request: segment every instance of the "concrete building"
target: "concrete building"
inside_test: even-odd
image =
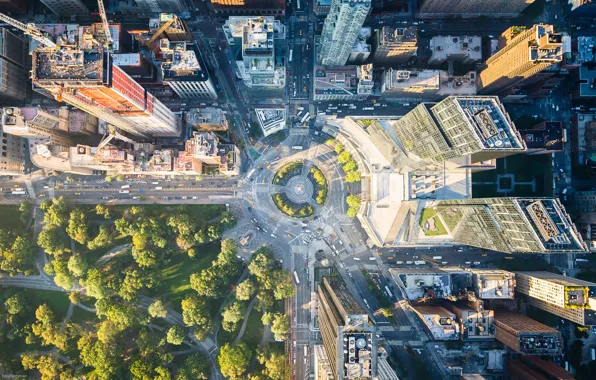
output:
[[[531,127],[531,128],[519,131],[526,145],[527,149],[526,154],[534,155],[539,154],[550,154],[554,152],[562,152],[565,150],[564,131],[564,124],[560,121],[544,121],[542,122]]]
[[[332,66],[341,66],[345,65],[349,57],[354,43],[357,39],[366,17],[371,7],[371,0],[333,0],[330,11],[325,20],[324,24],[317,56],[317,63],[321,65]]]
[[[191,125],[201,131],[224,131],[228,130],[228,122],[225,114],[222,109],[213,107],[207,107],[205,108],[194,108],[189,110],[186,114],[186,121]]]
[[[360,31],[356,40],[353,45],[352,50],[346,63],[350,65],[359,65],[364,64],[369,57],[371,53],[371,45],[367,42],[370,40],[372,33],[370,27],[363,27]]]
[[[256,108],[255,112],[264,137],[265,137],[278,132],[286,128],[287,127],[286,118],[286,111],[285,107],[280,107],[278,108]]]
[[[285,10],[286,4],[284,0],[212,0],[211,3],[216,14],[221,14],[238,15],[242,16],[247,15],[280,16],[285,14]]]
[[[2,57],[0,57],[0,99],[11,103],[25,100],[27,96],[27,73],[25,69]]]
[[[557,198],[550,199],[514,198],[477,198],[478,199],[442,200],[436,202],[435,210],[458,243],[505,252],[534,253],[554,253],[583,252],[587,251],[587,247],[564,207]]]
[[[286,83],[285,67],[281,58],[276,52],[275,40],[285,40],[285,26],[271,16],[251,17],[232,16],[226,21],[223,28],[230,45],[241,47],[242,60],[236,62],[239,74],[248,88],[279,89],[284,87]]]
[[[540,24],[526,30],[518,27],[512,27],[500,37],[507,40],[505,45],[487,60],[479,75],[478,93],[482,94],[499,95],[507,95],[515,90],[514,86],[542,71],[562,61],[565,50],[564,45],[564,39],[570,37],[554,32],[554,26]],[[513,38],[507,37],[514,34]]]
[[[239,148],[232,144],[221,144],[216,135],[211,132],[193,132],[193,137],[186,142],[184,153],[179,156],[179,164],[190,162],[194,171],[200,171],[200,174],[213,172],[228,176],[236,176],[240,174],[240,169],[241,165]]]
[[[20,175],[25,173],[25,162],[27,141],[20,137],[11,134],[7,134],[4,130],[4,121],[0,126],[0,134],[4,137],[0,141],[0,176],[9,175]]]
[[[581,280],[549,272],[516,272],[517,292],[528,296],[529,303],[541,309],[576,323],[583,325],[592,325],[596,324],[596,283]]]
[[[585,18],[596,17],[596,3],[592,0],[565,0],[569,11],[569,16],[575,18]]]
[[[413,26],[405,28],[393,28],[385,25],[382,29],[375,29],[373,47],[373,62],[376,64],[392,65],[393,64],[404,64],[417,54],[418,45],[417,44],[417,27]]]
[[[321,17],[326,16],[329,14],[332,2],[332,0],[316,0],[314,4],[314,12],[316,16]]]
[[[560,355],[562,351],[563,340],[559,331],[518,313],[498,308],[495,313],[496,339],[504,344],[516,352],[527,355]]]
[[[142,12],[147,13],[182,13],[188,11],[188,9],[184,0],[135,0],[138,6]]]
[[[463,341],[475,341],[491,339],[495,338],[494,310],[484,310],[485,307],[475,308],[464,302],[445,302],[444,307],[455,314],[459,328],[460,336]],[[483,305],[482,302],[478,305]]]
[[[574,114],[571,115],[570,131],[572,156],[575,163],[580,164],[585,164],[590,161],[594,161],[591,156],[596,152],[596,114],[592,113],[588,114]]]
[[[522,355],[517,358],[507,360],[507,371],[508,375],[511,380],[547,380],[551,379],[564,380],[576,380],[570,373],[560,366],[551,361],[546,360],[535,356],[530,356]]]
[[[210,78],[204,61],[196,43],[176,42],[171,42],[163,38],[160,42],[160,48],[164,56],[161,66],[163,73],[163,80],[180,98],[209,99],[217,99],[217,92]]]
[[[486,0],[479,2],[476,0],[424,0],[419,3],[418,16],[424,18],[436,18],[459,17],[470,18],[484,16],[506,18],[512,18],[516,17],[529,5],[535,0]]]
[[[468,280],[471,286],[471,275],[455,268],[425,268],[415,267],[413,268],[391,268],[389,271],[397,285],[402,289],[405,297],[410,300],[418,300],[424,298],[442,298],[446,299],[464,293]]]
[[[161,30],[161,34],[158,35],[157,38],[166,38],[172,42],[190,42],[194,40],[192,33],[185,20],[183,20],[172,13],[161,13],[156,17],[149,18],[149,34],[143,37],[149,39]]]
[[[11,32],[6,28],[0,28],[0,57],[1,57],[13,63],[18,66],[23,68],[27,66],[27,60],[28,52],[25,44],[25,40]]]
[[[439,306],[412,306],[412,309],[422,321],[424,326],[431,334],[434,340],[442,341],[443,340],[458,340],[460,337],[460,327],[456,322],[456,315],[444,308]]]
[[[576,38],[579,69],[577,71],[577,77],[574,75],[575,82],[572,96],[576,99],[588,99],[596,97],[596,52],[593,47],[596,46],[596,37],[590,36],[582,36]]]
[[[372,75],[372,64],[360,66],[323,66],[315,65],[314,70],[314,86],[313,99],[317,101],[332,100],[365,100],[372,94],[374,83]]]
[[[383,98],[390,99],[398,99],[396,98],[419,100],[431,100],[435,101],[450,95],[463,96],[476,95],[476,72],[470,72],[464,76],[450,76],[447,71],[437,70],[423,70],[419,71],[399,70],[390,69],[383,72],[381,79],[381,93]]]
[[[113,64],[124,70],[126,74],[127,74],[136,81],[141,84],[148,84],[157,83],[157,77],[158,71],[156,67],[140,53],[123,53],[119,54],[112,54]]]
[[[314,358],[314,380],[334,380],[333,372],[329,358],[326,353],[323,345],[318,344],[313,346]]]
[[[319,326],[324,348],[329,360],[335,380],[354,379],[374,379],[377,375],[377,352],[376,329],[369,321],[368,315],[352,296],[343,280],[339,277],[324,277],[322,281],[318,286],[317,291],[319,301],[318,316]]]
[[[435,36],[430,41],[429,46],[432,53],[428,63],[431,65],[439,65],[446,61],[455,61],[468,64],[482,60],[482,38],[475,36],[466,36],[462,37],[454,36]]]
[[[78,16],[84,16],[89,15],[89,10],[84,4],[81,0],[40,0],[44,5],[54,13],[59,16],[69,16],[73,15]]]
[[[469,268],[468,271],[472,273],[473,277],[473,288],[477,298],[484,300],[495,299],[514,299],[515,279],[514,273],[497,269],[489,269]]]

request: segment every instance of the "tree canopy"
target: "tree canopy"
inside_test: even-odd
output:
[[[219,349],[218,362],[222,374],[232,380],[237,380],[242,379],[244,374],[248,368],[252,354],[250,349],[244,342],[240,342],[234,345],[226,344]]]

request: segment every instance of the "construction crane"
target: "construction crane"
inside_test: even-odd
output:
[[[159,27],[157,31],[153,34],[151,38],[144,43],[148,46],[149,46],[163,33],[170,27],[173,23],[178,21],[177,15],[173,15],[172,19],[169,20]]]
[[[119,133],[113,126],[109,125],[108,124],[109,135],[103,139],[97,147],[97,151],[98,151],[103,148],[115,138],[132,144],[136,144],[137,143],[133,140]]]
[[[0,20],[5,22],[21,30],[26,34],[43,45],[49,48],[56,49],[58,45],[51,40],[40,30],[32,23],[25,24],[19,21],[15,20],[8,16],[0,12]]]
[[[111,49],[113,42],[112,38],[110,33],[108,20],[106,14],[105,8],[103,2],[103,0],[98,0],[98,5],[100,16],[102,20],[105,38],[105,46],[107,49]]]

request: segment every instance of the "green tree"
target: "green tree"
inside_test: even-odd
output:
[[[96,301],[96,313],[98,317],[104,317],[108,320],[114,323],[115,326],[120,332],[128,328],[133,327],[138,325],[142,319],[134,305],[117,302],[108,298],[104,298]]]
[[[351,171],[356,170],[358,167],[355,161],[351,159],[343,165],[343,169],[345,173],[347,173]]]
[[[346,197],[346,203],[351,207],[360,207],[361,199],[360,197],[352,194],[351,194]]]
[[[106,344],[114,344],[118,335],[121,331],[119,327],[113,322],[109,320],[104,320],[99,323],[99,327],[97,331],[97,336],[99,341]]]
[[[273,319],[271,326],[271,330],[276,340],[283,340],[287,339],[289,332],[290,325],[289,316],[277,313]]]
[[[258,354],[257,358],[260,364],[264,366],[263,374],[267,376],[268,379],[275,380],[285,380],[289,379],[289,375],[288,356],[282,352],[265,347]]]
[[[335,152],[339,155],[344,149],[343,145],[342,144],[337,142],[334,147]]]
[[[59,255],[69,250],[68,238],[62,229],[56,226],[50,226],[45,228],[39,233],[37,242],[39,246],[47,253],[51,255]]]
[[[95,339],[90,333],[80,338],[77,344],[80,353],[79,357],[84,365],[95,369],[93,375],[102,380],[117,378],[116,374],[120,371],[120,367],[122,362],[120,356],[122,349],[116,344],[106,344]]]
[[[97,215],[100,215],[104,217],[105,219],[109,219],[111,215],[110,212],[110,210],[107,205],[103,204],[97,204],[95,210]]]
[[[325,142],[325,144],[333,147],[335,146],[336,142],[334,138],[328,138]]]
[[[167,309],[165,305],[162,300],[158,300],[154,302],[148,307],[148,312],[151,317],[156,318],[166,318],[167,316]]]
[[[359,171],[355,170],[353,171],[351,171],[346,174],[346,182],[351,183],[358,182],[361,180],[361,176]]]
[[[236,297],[237,299],[242,301],[246,301],[252,298],[254,295],[256,291],[256,286],[252,280],[248,279],[246,279],[239,284],[236,289]]]
[[[152,249],[137,249],[136,247],[132,247],[132,255],[136,263],[142,268],[152,268],[157,266],[159,262],[158,254],[156,250]]]
[[[189,248],[187,252],[188,256],[192,258],[196,256],[197,254],[197,253],[196,249],[192,248]]]
[[[226,344],[220,349],[218,357],[218,362],[222,374],[226,377],[228,377],[232,380],[241,379],[248,368],[252,354],[250,349],[244,342],[240,342],[234,345]]]
[[[59,286],[66,290],[71,290],[77,281],[69,269],[68,265],[68,261],[62,258],[57,258],[52,261],[53,266],[54,278],[54,282]]]
[[[113,177],[111,176],[106,176],[105,179],[105,181],[109,183],[113,181]]]
[[[187,326],[195,326],[195,331],[204,332],[210,331],[212,326],[212,320],[209,311],[208,304],[205,299],[195,296],[191,296],[184,299],[181,304],[183,320]]]
[[[68,210],[68,206],[65,198],[61,196],[62,197],[55,198],[51,200],[47,200],[41,203],[40,207],[44,212],[44,228],[47,228],[57,226],[62,226],[67,223]]]
[[[100,225],[98,234],[93,240],[89,241],[87,245],[88,249],[93,250],[101,248],[107,247],[113,243],[113,237],[108,226],[104,225]]]
[[[177,325],[172,325],[168,330],[166,339],[168,343],[176,345],[178,345],[182,344],[185,338],[186,334],[184,327]]]
[[[28,236],[17,236],[12,243],[11,247],[0,253],[0,269],[1,269],[12,274],[24,271],[25,267],[30,266],[33,264],[35,257],[35,246]]]
[[[275,284],[273,288],[274,294],[275,299],[280,300],[293,297],[294,295],[294,287],[291,274],[287,271],[283,270],[278,270],[274,272]]]
[[[66,350],[68,347],[68,340],[73,337],[74,331],[72,327],[69,323],[56,323],[54,314],[47,304],[42,304],[37,309],[35,313],[36,321],[31,325],[31,329],[34,334],[42,339],[42,345],[53,345],[62,350]]]
[[[222,313],[222,327],[227,331],[233,331],[237,329],[238,323],[242,320],[244,315],[245,309],[244,305],[238,301],[233,301],[225,307]]]
[[[4,301],[4,305],[7,312],[11,315],[16,315],[21,313],[25,311],[27,307],[27,303],[24,297],[20,293],[16,293],[8,298]]]
[[[261,318],[263,325],[271,325],[273,321],[274,317],[274,313],[269,312],[265,312]]]
[[[137,269],[127,268],[125,272],[125,276],[120,288],[119,294],[123,299],[127,301],[131,301],[136,300],[140,291],[144,288],[145,284],[142,274]]]
[[[84,211],[80,208],[76,208],[70,213],[70,217],[66,231],[69,236],[78,243],[83,245],[86,244],[89,239],[88,232],[88,223],[86,215]]]
[[[25,370],[29,370],[36,369],[41,375],[41,380],[53,380],[57,379],[64,380],[74,380],[75,378],[73,375],[72,370],[61,363],[56,355],[46,355],[32,356],[26,355],[21,358],[21,362]]]
[[[101,299],[107,296],[109,292],[104,276],[98,268],[90,268],[87,273],[87,277],[84,283],[87,289],[87,296],[93,297],[97,299]]]
[[[80,303],[82,298],[81,294],[77,291],[73,291],[69,293],[69,301],[74,304],[76,304]]]
[[[208,380],[210,375],[210,370],[208,362],[206,358],[203,354],[199,352],[195,352],[184,359],[184,361],[177,374],[176,380]]]
[[[190,287],[194,290],[200,295],[208,297],[217,297],[221,296],[223,282],[225,279],[217,268],[212,267],[202,270],[199,274],[193,273],[190,278]]]
[[[67,266],[69,270],[74,276],[79,277],[83,277],[87,271],[89,266],[85,259],[79,254],[75,254],[69,258]]]
[[[355,217],[357,215],[358,211],[358,209],[356,208],[349,208],[346,213],[347,216],[351,218]]]
[[[72,183],[76,181],[75,180],[73,177],[69,176],[68,177],[67,175],[66,180],[68,183]]]
[[[116,178],[117,181],[119,182],[123,182],[125,178],[124,175],[118,175]]]
[[[352,158],[349,152],[345,151],[344,151],[338,155],[338,161],[340,164],[344,164],[350,161]]]

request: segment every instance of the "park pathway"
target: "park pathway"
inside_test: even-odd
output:
[[[238,343],[241,339],[244,334],[247,325],[248,319],[249,316],[253,309],[253,307],[256,301],[257,301],[257,297],[256,296],[252,298],[252,299],[247,307],[247,309],[245,313],[242,325],[240,330],[234,342],[234,343]]]

